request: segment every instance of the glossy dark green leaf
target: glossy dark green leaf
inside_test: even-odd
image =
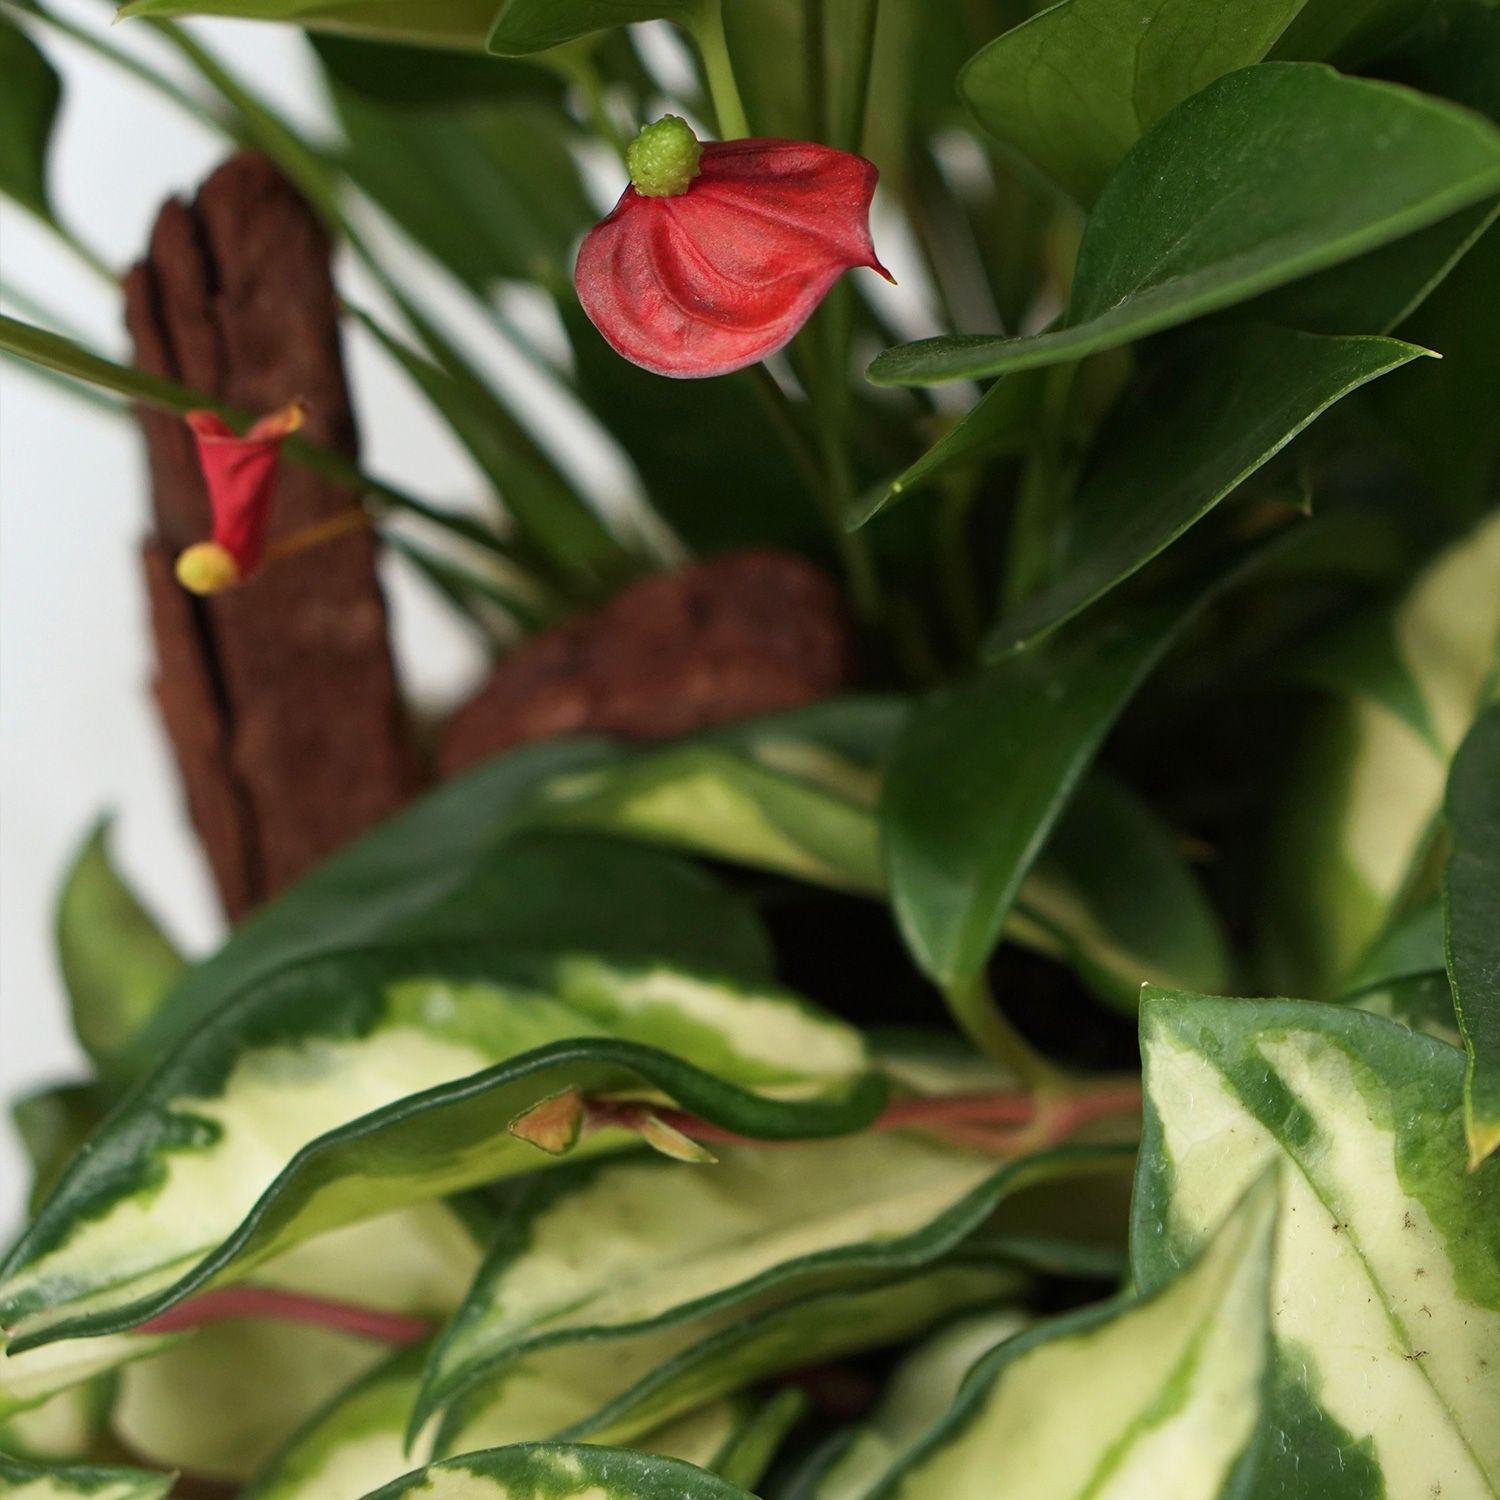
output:
[[[57,908],[56,923],[59,960],[70,1001],[74,1033],[88,1054],[105,1075],[117,1072],[139,1034],[185,967],[185,961],[112,864],[107,842],[110,823],[105,820],[97,824],[69,869]]]
[[[1269,327],[1196,331],[1126,393],[1095,447],[1089,470],[1071,504],[1065,546],[1052,583],[1001,621],[987,644],[994,653],[1014,650],[1065,621],[1151,560],[1341,397],[1424,353],[1412,346],[1385,339],[1328,338]]]
[[[961,93],[983,128],[1017,150],[1082,203],[1091,203],[1133,143],[1170,108],[1224,74],[1264,59],[1304,0],[1209,0],[1189,7],[1162,0],[1063,0],[990,43],[966,66],[960,78]]]
[[[309,37],[330,83],[340,91],[356,94],[372,103],[412,112],[438,108],[451,111],[468,104],[515,102],[526,98],[557,102],[567,87],[556,71],[539,65],[506,62],[490,55],[372,42],[338,34],[316,33]]]
[[[1307,0],[1273,51],[1273,57],[1328,59],[1346,69],[1360,66],[1411,27],[1432,6],[1432,0]]]
[[[1280,1170],[1284,1204],[1276,1235],[1271,1304],[1277,1350],[1271,1433],[1256,1493],[1293,1500],[1372,1500],[1378,1496],[1491,1495],[1500,1479],[1499,1391],[1489,1376],[1500,1354],[1500,1160],[1468,1171],[1463,1114],[1464,1053],[1388,1020],[1343,1007],[1292,1001],[1229,1000],[1149,990],[1141,1007],[1147,1107],[1133,1213],[1132,1264],[1136,1284],[1147,1293],[1163,1286],[1201,1249],[1228,1207],[1270,1167]]]
[[[594,33],[649,20],[666,19],[691,27],[706,10],[717,7],[718,0],[504,0],[487,41],[490,51],[511,57],[541,51]]]
[[[602,741],[571,741],[524,747],[455,778],[344,848],[242,924],[217,954],[188,971],[142,1039],[144,1055],[158,1054],[239,991],[281,970],[316,957],[404,942],[484,936],[525,951],[565,948],[641,956],[678,954],[681,962],[753,977],[769,972],[767,943],[753,916],[708,875],[664,854],[563,835],[533,835],[505,844],[514,808],[546,776],[609,762],[613,750]]]
[[[1130,150],[1098,201],[1082,240],[1068,312],[1060,328],[1032,337],[947,336],[889,350],[870,369],[879,383],[912,384],[992,375],[1070,360],[1143,337],[1370,251],[1500,193],[1500,131],[1469,111],[1392,85],[1345,77],[1316,64],[1259,64],[1219,79],[1171,111]]]
[[[433,47],[482,48],[495,13],[497,0],[132,0],[119,8],[120,18],[145,17],[162,19],[212,15],[240,19],[290,23],[312,30],[327,30],[350,35]]]
[[[1455,756],[1448,781],[1447,814],[1454,844],[1444,883],[1446,943],[1454,1001],[1469,1058],[1465,1082],[1465,1116],[1471,1167],[1476,1167],[1500,1146],[1500,707],[1490,707],[1476,721]]]
[[[53,218],[48,188],[47,161],[52,131],[62,94],[59,78],[43,53],[13,21],[0,14],[0,78],[5,82],[0,94],[0,192],[45,219]]]
[[[987,961],[1030,867],[1119,713],[1168,650],[1203,599],[1189,595],[1179,603],[1141,604],[1089,632],[1075,634],[1058,649],[1023,653],[965,683],[940,691],[916,710],[893,755],[882,795],[881,818],[889,887],[904,939],[921,969],[939,981],[950,983],[976,973]]]

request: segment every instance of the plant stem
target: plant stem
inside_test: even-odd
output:
[[[839,126],[837,144],[849,151],[859,152],[862,147],[878,20],[879,0],[854,0],[852,17],[846,30],[854,39],[854,50],[851,67],[843,92],[844,111]]]
[[[751,132],[735,79],[724,26],[721,0],[706,0],[700,8],[692,32],[698,47],[720,138],[724,140],[748,137]]]
[[[826,20],[824,0],[803,0],[804,83],[806,100],[808,140],[825,142],[828,133]]]
[[[1015,1028],[995,1002],[986,978],[982,973],[951,981],[943,986],[944,997],[953,1016],[980,1049],[1023,1082],[1036,1094],[1050,1096],[1066,1095],[1072,1087],[1063,1073],[1033,1047]]]
[[[188,1330],[212,1323],[258,1318],[321,1326],[397,1346],[408,1346],[425,1340],[434,1329],[423,1319],[275,1288],[246,1285],[211,1290],[180,1303],[140,1326],[140,1333],[163,1334]]]
[[[558,68],[578,89],[586,102],[589,120],[594,129],[614,150],[623,165],[625,161],[628,140],[608,111],[605,101],[603,80],[589,53],[584,48],[559,48]]]

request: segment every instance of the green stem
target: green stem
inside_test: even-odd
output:
[[[970,519],[977,491],[977,474],[971,472],[950,476],[941,483],[942,493],[935,520],[938,581],[953,637],[965,659],[972,659],[983,633],[983,613],[978,593],[970,534]]]
[[[727,140],[748,137],[751,132],[735,79],[724,26],[721,0],[707,0],[700,8],[692,31],[703,64],[705,79],[715,115],[720,139]]]
[[[839,125],[837,144],[849,151],[859,152],[862,148],[878,21],[879,0],[853,0],[846,33],[854,38],[854,54],[843,94],[844,109]]]
[[[624,164],[628,143],[627,138],[610,114],[606,105],[603,80],[589,53],[581,49],[561,48],[557,66],[567,79],[577,87],[584,97],[590,122],[596,133],[606,141]]]
[[[750,366],[747,372],[767,413],[785,441],[787,448],[810,491],[816,494],[821,481],[821,473],[816,452],[807,438],[797,411],[790,399],[764,364]]]
[[[1035,1049],[1015,1028],[996,1004],[985,977],[982,973],[950,981],[943,986],[944,996],[951,1013],[978,1047],[1038,1095],[1055,1096],[1072,1091],[1066,1075]]]

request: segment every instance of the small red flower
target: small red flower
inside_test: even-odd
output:
[[[258,420],[243,437],[234,433],[219,416],[203,409],[187,412],[185,419],[194,434],[213,515],[213,540],[188,547],[177,559],[176,574],[183,587],[197,594],[214,594],[248,579],[257,570],[265,553],[265,539],[281,447],[284,439],[303,425],[306,407],[299,399]]]
[[[755,363],[785,345],[797,333],[841,274],[854,266],[868,267],[892,279],[875,255],[867,222],[878,169],[860,156],[811,143],[756,138],[700,145],[684,122],[670,115],[641,131],[627,158],[632,180],[610,215],[585,236],[574,276],[583,309],[617,353],[654,373],[677,378],[722,375]]]

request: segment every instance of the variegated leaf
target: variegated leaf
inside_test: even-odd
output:
[[[966,1375],[982,1356],[1026,1327],[1028,1316],[1014,1309],[998,1309],[958,1320],[922,1342],[897,1366],[870,1416],[846,1434],[832,1451],[822,1451],[797,1490],[812,1500],[861,1500],[887,1472],[904,1460],[918,1441],[950,1410]]]
[[[472,1453],[421,1469],[379,1490],[367,1500],[396,1500],[405,1495],[420,1495],[425,1500],[754,1500],[737,1486],[680,1459],[591,1446],[528,1444]]]
[[[1065,1148],[998,1168],[994,1157],[908,1132],[887,1132],[775,1149],[719,1147],[717,1166],[696,1169],[656,1158],[606,1162],[539,1183],[505,1226],[464,1306],[437,1346],[416,1421],[493,1373],[550,1345],[622,1338],[735,1310],[741,1319],[814,1292],[862,1283],[939,1260],[983,1224],[1007,1195],[1055,1178],[1119,1171],[1129,1148]]]
[[[76,1161],[3,1268],[0,1313],[16,1350],[62,1337],[118,1331],[152,1318],[191,1292],[232,1279],[319,1232],[546,1164],[548,1159],[506,1128],[530,1107],[569,1088],[590,1095],[624,1091],[666,1097],[736,1133],[758,1136],[820,1135],[858,1128],[879,1108],[881,1085],[867,1074],[860,1036],[780,991],[749,989],[663,967],[625,968],[595,959],[546,959],[527,964],[473,947],[329,960],[273,978],[222,1009],[149,1078]],[[584,1152],[616,1149],[634,1140],[624,1129],[604,1129],[579,1146]]]
[[[1440,815],[1450,758],[1493,689],[1500,652],[1500,518],[1499,513],[1429,564],[1391,615],[1388,652],[1349,651],[1336,641],[1323,680],[1344,682],[1344,696],[1329,703],[1299,764],[1274,843],[1270,936],[1281,981],[1324,998],[1338,993],[1385,929],[1420,872]],[[1358,673],[1344,671],[1339,663],[1358,662]]]
[[[1278,1204],[1277,1183],[1269,1175],[1252,1187],[1194,1264],[1149,1296],[1095,1307],[1043,1324],[1004,1343],[971,1371],[953,1406],[909,1456],[871,1492],[872,1500],[1239,1500],[1252,1496],[1271,1353],[1268,1334],[1272,1251]]]
[[[630,1442],[706,1402],[743,1389],[774,1374],[906,1340],[961,1311],[1015,1300],[1027,1287],[1027,1275],[980,1243],[936,1265],[855,1289],[819,1293],[757,1311],[731,1306],[705,1317],[610,1341],[587,1340],[538,1348],[456,1402],[445,1415],[434,1446],[440,1454],[522,1441],[542,1427],[555,1439],[613,1443]]]
[[[111,1376],[105,1375],[64,1390],[38,1405],[0,1421],[0,1452],[23,1460],[43,1464],[66,1464],[87,1462],[104,1428],[116,1384]]]
[[[32,1465],[0,1454],[0,1492],[9,1500],[73,1500],[76,1496],[90,1500],[164,1500],[174,1485],[174,1476],[136,1469],[95,1467],[50,1468]]]
[[[1493,1500],[1500,1487],[1500,1161],[1467,1171],[1462,1108],[1463,1052],[1374,1015],[1310,1002],[1226,1000],[1155,991],[1142,1004],[1148,1107],[1137,1189],[1132,1254],[1137,1284],[1148,1293],[1164,1285],[1194,1255],[1233,1198],[1273,1162],[1284,1167],[1284,1208],[1277,1234],[1272,1323],[1278,1349],[1272,1436],[1257,1494],[1323,1500],[1373,1496]]]

